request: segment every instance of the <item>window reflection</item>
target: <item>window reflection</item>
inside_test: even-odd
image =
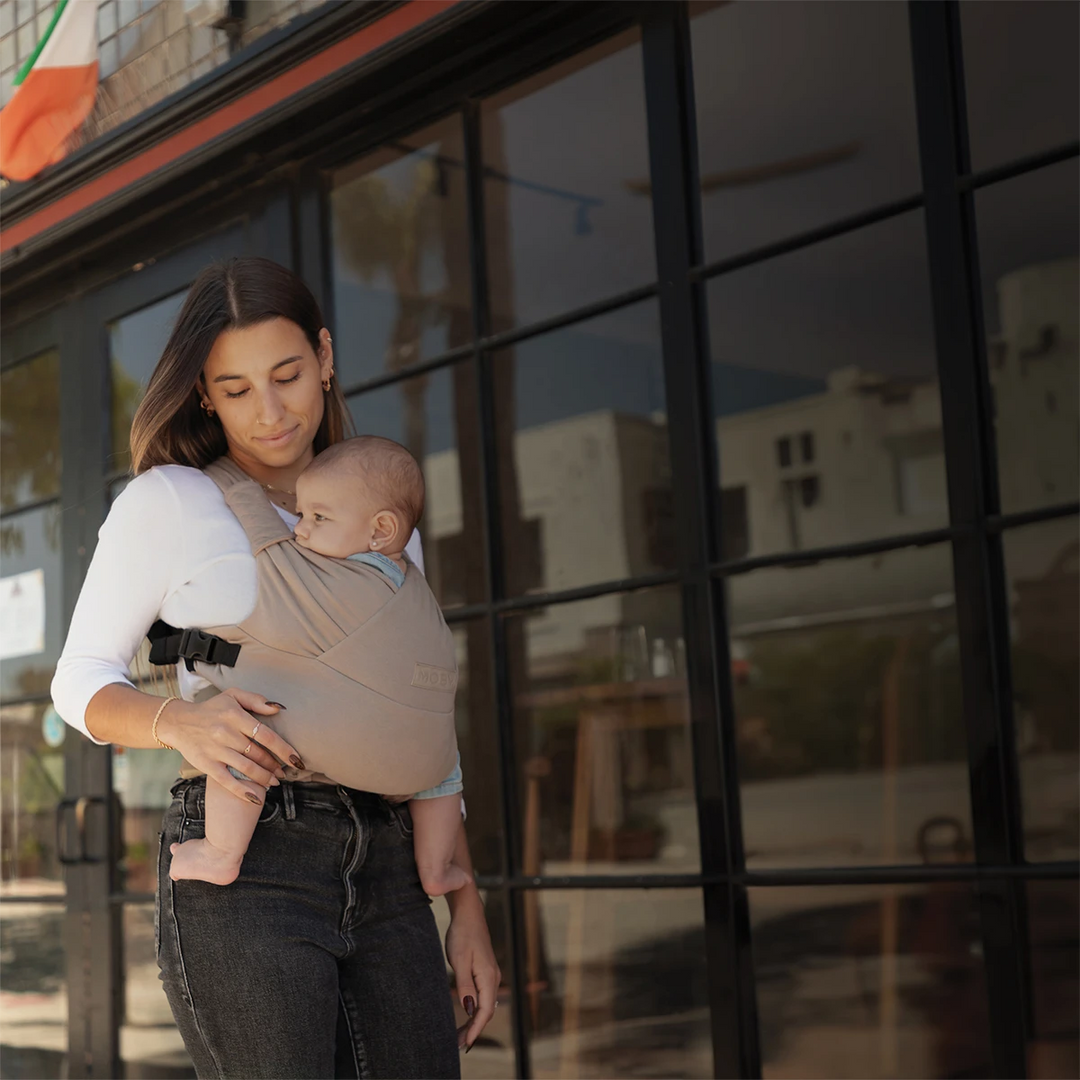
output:
[[[1002,507],[1006,513],[1074,501],[1080,492],[1080,357],[1080,166],[1073,160],[977,191],[975,201],[990,376],[994,397],[999,482]]]
[[[754,867],[926,863],[943,843],[958,861],[972,859],[972,831],[950,553],[943,545],[792,569],[762,570],[730,578],[728,586],[742,808],[747,864]]]
[[[944,453],[922,213],[906,215],[712,280],[707,287],[720,476],[723,554],[725,558],[835,545],[944,526],[948,519]]]
[[[962,0],[960,9],[970,148],[973,168],[979,170],[1076,140],[1080,135],[1080,76],[1077,43],[1080,38],[1080,9],[1076,4],[1033,0],[995,0],[994,4]]]
[[[0,665],[0,685],[5,698],[47,693],[62,643],[61,574],[61,510],[57,502],[41,508],[7,515],[0,522],[0,549],[5,587],[5,654]]]
[[[138,893],[153,893],[156,889],[157,859],[157,843],[163,813],[171,801],[170,789],[177,779],[181,763],[181,755],[175,751],[136,749],[114,746],[112,750],[112,784],[121,806],[121,859],[118,870],[124,891]],[[147,693],[165,696],[169,692],[161,685],[142,683],[139,688]]]
[[[1080,888],[1075,881],[1031,881],[1026,886],[1027,894],[1032,1002],[1032,1038],[1029,1044],[1027,1076],[1035,1080],[1048,1080],[1080,1074],[1080,937],[1077,915],[1080,905]]]
[[[68,1037],[67,960],[64,948],[65,909],[61,903],[13,902],[6,898],[0,906],[0,982],[4,986],[0,998],[0,1026],[3,1030],[4,1075],[15,1077],[56,1078],[68,1076],[67,1061]]]
[[[1029,861],[1075,860],[1080,852],[1080,737],[1078,730],[1077,704],[1080,699],[1080,533],[1075,517],[1007,531],[1003,541],[1010,602],[1015,729],[1017,734],[1023,808],[1026,855]]]
[[[482,599],[485,593],[484,543],[482,532],[481,478],[479,428],[476,413],[477,394],[473,362],[467,361],[347,399],[357,433],[388,437],[406,446],[422,465],[426,487],[426,507],[418,527],[422,536],[425,570],[430,586],[444,609]]]
[[[961,882],[927,885],[749,889],[750,909],[764,1078],[904,1077],[936,1078],[991,1075],[985,981],[978,914],[972,887]]]
[[[60,446],[59,353],[52,350],[6,370],[0,376],[0,506],[5,510],[59,493],[61,458]]]
[[[708,262],[733,255],[919,192],[920,180],[907,7],[901,4],[819,3],[693,3],[691,33],[705,253]]]
[[[617,580],[672,568],[677,560],[672,484],[657,306],[650,301],[550,334],[535,337],[497,354],[492,365],[507,581],[509,594],[565,589],[606,580]]]
[[[336,347],[334,359],[340,383],[347,388],[373,376],[396,371],[465,343],[472,335],[463,136],[460,118],[455,116],[388,145],[335,173],[330,200],[333,235],[333,276]]]
[[[680,601],[677,589],[665,587],[574,602],[507,619],[523,828],[523,871],[527,874],[678,872],[697,870],[699,858]]]
[[[58,859],[57,844],[56,808],[65,791],[63,743],[70,732],[49,701],[39,703],[8,705],[0,709],[0,837],[0,895],[6,899],[21,894],[63,894],[62,870]]]
[[[108,326],[109,338],[112,412],[111,435],[112,452],[107,470],[110,474],[127,471],[130,465],[129,438],[132,420],[151,376],[160,359],[175,320],[186,297],[184,290],[113,322]]]
[[[516,85],[482,104],[481,121],[489,292],[493,332],[530,323],[648,283],[656,277],[640,33],[633,29]]]
[[[490,627],[486,620],[471,620],[453,625],[459,673],[458,689],[455,701],[455,721],[464,785],[464,796],[468,812],[468,828],[470,852],[476,874],[493,875],[501,873],[503,835],[499,772],[499,740],[492,698],[493,677],[490,643]]]
[[[700,890],[635,890],[546,891],[525,893],[527,1015],[533,1075],[539,1078],[674,1077],[710,1077],[714,1075],[707,998],[703,906]]]
[[[126,1076],[168,1076],[177,1080],[194,1080],[196,1074],[175,1024],[159,976],[155,953],[154,924],[154,908],[152,904],[126,904],[123,915],[123,961],[122,976],[124,1012],[120,1028],[120,1057],[126,1067]]]

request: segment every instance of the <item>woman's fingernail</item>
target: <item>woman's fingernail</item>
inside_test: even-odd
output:
[[[274,706],[282,710],[287,711],[286,706],[278,702],[272,701],[267,701],[266,704],[272,706]]]
[[[303,770],[305,766],[301,759],[295,754],[290,756],[290,761],[295,768]]]
[[[475,1008],[476,1008],[474,999],[470,996],[466,996],[463,1000],[463,1007],[469,1017],[472,1018],[475,1012]]]
[[[245,792],[245,796],[253,805],[261,806],[262,804],[261,800],[253,792],[247,791],[249,792]]]
[[[280,786],[280,781],[275,775],[271,779],[271,784],[266,786],[269,791],[271,786]]]
[[[468,1044],[465,1049],[465,1053],[468,1054],[471,1049],[473,1044]]]

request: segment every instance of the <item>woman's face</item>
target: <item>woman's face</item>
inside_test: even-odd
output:
[[[218,336],[203,370],[202,398],[214,409],[223,426],[231,452],[239,463],[279,469],[310,461],[312,444],[324,414],[324,394],[322,383],[332,372],[332,353],[328,331],[321,329],[319,356],[315,354],[301,328],[286,318],[277,318],[249,328],[226,330]]]

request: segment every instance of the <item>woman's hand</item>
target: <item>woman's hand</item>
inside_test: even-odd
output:
[[[303,769],[304,765],[293,747],[258,718],[277,714],[284,706],[270,702],[260,695],[237,689],[228,689],[214,697],[197,704],[176,700],[167,705],[159,718],[158,733],[162,741],[178,749],[187,761],[237,797],[262,803],[264,790],[284,777],[282,762]],[[229,765],[254,781],[249,785],[230,774]]]
[[[446,935],[445,948],[447,959],[454,971],[458,998],[471,1021],[458,1030],[459,1049],[469,1050],[493,1015],[497,1004],[497,994],[501,981],[501,972],[495,957],[481,899],[474,883],[445,895],[452,919]],[[453,861],[472,877],[472,868],[463,824],[461,825]]]

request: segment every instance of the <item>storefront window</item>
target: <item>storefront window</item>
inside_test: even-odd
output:
[[[929,863],[943,845],[957,862],[973,859],[973,838],[961,701],[950,551],[942,545],[847,560],[833,560],[802,568],[761,570],[728,579],[728,594],[746,863],[754,868]]]
[[[905,4],[815,3],[711,3],[691,4],[691,31],[705,260],[722,259],[917,193],[921,186],[907,8]]]
[[[334,174],[330,205],[333,240],[333,284],[335,335],[335,365],[340,383],[347,389],[374,377],[391,374],[470,341],[472,325],[463,135],[460,117],[456,115],[414,134],[391,142]]]
[[[753,556],[838,545],[944,526],[948,517],[940,396],[936,369],[923,215],[916,212],[712,279],[707,286],[721,497],[723,557]]]
[[[1026,855],[1030,862],[1075,860],[1080,852],[1080,734],[1077,723],[1077,705],[1080,700],[1080,630],[1080,532],[1074,517],[1011,530],[1004,537],[1005,563],[1010,603],[1013,703],[1020,768]]]
[[[60,490],[60,412],[59,353],[51,350],[32,359],[9,368],[0,375],[0,429],[2,433],[2,452],[0,456],[0,509],[6,510],[58,494]]]
[[[993,390],[999,485],[1003,512],[1009,513],[1068,503],[1080,495],[1080,217],[1080,170],[1075,159],[978,190],[975,199],[989,375]]]
[[[750,889],[750,909],[764,1078],[907,1077],[943,1078],[992,1075],[979,918],[972,887],[967,883],[945,882],[925,885]]]
[[[481,114],[489,301],[493,333],[539,321],[652,282],[656,275],[640,32],[633,29],[484,101]]]
[[[1080,137],[1080,75],[1076,44],[1080,37],[1080,9],[1076,4],[1042,0],[998,0],[991,4],[978,0],[961,0],[960,9],[970,148],[973,169],[980,170],[1031,154],[1056,148]]]
[[[112,452],[107,469],[110,474],[125,473],[130,467],[129,437],[133,418],[151,376],[159,361],[187,292],[183,290],[111,323],[108,329],[109,338],[112,412],[111,439]]]
[[[528,1000],[526,1004],[532,1075],[543,1080],[567,1077],[705,1078],[715,1076],[708,1018],[703,907],[700,889],[627,890],[529,891],[524,896]]]
[[[499,445],[500,491],[508,594],[561,590],[607,580],[618,580],[675,567],[676,553],[673,495],[657,307],[650,301],[526,341],[495,355],[492,374],[497,430],[506,444]]]
[[[518,762],[517,786],[521,800],[523,869],[526,874],[693,872],[700,867],[680,603],[677,589],[665,588],[609,595],[506,618]]]
[[[1080,889],[1075,881],[1030,881],[1026,887],[1033,1023],[1028,1055],[1028,1077],[1032,1080],[1049,1080],[1077,1075],[1080,1071],[1080,937],[1077,914],[1080,909]]]

